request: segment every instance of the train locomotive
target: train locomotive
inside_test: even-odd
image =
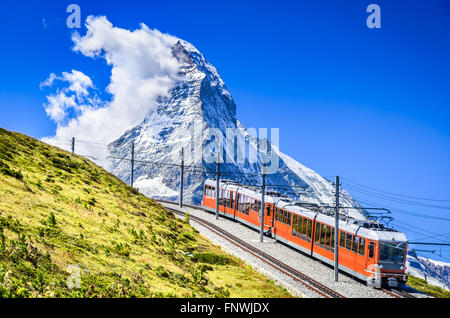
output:
[[[407,282],[406,263],[407,241],[405,235],[398,231],[386,227],[377,221],[356,219],[345,215],[339,215],[339,249],[338,253],[339,269],[365,282],[371,287],[380,288],[385,286],[399,287]],[[334,215],[328,214],[318,206],[313,204],[306,206],[275,191],[266,191],[265,196],[264,234],[273,238],[327,264],[334,265],[334,242],[335,220]],[[219,214],[235,220],[255,229],[260,230],[260,216],[262,195],[261,190],[254,187],[246,186],[230,180],[221,180],[219,186]],[[204,209],[212,212],[216,212],[216,180],[207,179],[204,185],[202,205]]]

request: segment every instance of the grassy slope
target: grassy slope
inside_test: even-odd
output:
[[[450,291],[445,290],[439,287],[426,283],[426,281],[422,279],[409,275],[407,285],[428,295],[438,298],[450,298]]]
[[[213,245],[188,224],[178,219],[152,200],[138,193],[114,176],[84,158],[70,154],[23,135],[0,129],[0,297],[218,297],[289,297],[288,293],[238,259],[225,253],[218,247]],[[68,265],[77,264],[81,269],[81,288],[70,289],[66,283],[70,275]]]

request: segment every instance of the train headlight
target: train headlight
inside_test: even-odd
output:
[[[400,270],[404,270],[405,269],[403,265],[402,267],[401,265]]]
[[[383,267],[383,265],[379,265],[379,268],[382,269]]]

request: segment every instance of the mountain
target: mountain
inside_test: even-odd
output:
[[[246,129],[236,117],[236,105],[224,82],[216,70],[193,45],[180,39],[172,48],[172,53],[181,64],[177,84],[171,90],[169,96],[159,98],[155,110],[148,114],[142,123],[126,132],[109,146],[114,158],[130,158],[131,145],[134,143],[136,158],[134,185],[143,193],[151,197],[177,200],[180,187],[180,168],[170,164],[181,164],[180,152],[183,148],[185,155],[185,164],[192,167],[186,169],[184,199],[197,204],[201,202],[203,181],[207,178],[215,178],[215,174],[204,172],[216,170],[215,157],[215,148],[210,146],[213,139],[211,131],[219,132],[215,136],[221,135],[224,141],[232,131],[237,139],[245,142],[236,146],[236,153],[249,154],[267,148],[274,158],[279,160],[279,168],[267,176],[267,185],[287,185],[304,186],[303,190],[299,192],[299,188],[294,188],[297,197],[302,201],[330,205],[334,205],[335,196],[332,183],[279,150],[276,144],[268,142],[267,136],[256,136],[255,130]],[[233,155],[232,147],[222,151],[222,160],[227,161],[220,166],[224,178],[234,179],[246,184],[261,184],[260,177],[255,176],[261,172],[262,160],[259,155],[255,161],[249,155],[240,161],[238,156]],[[130,184],[130,161],[125,159],[115,159],[109,170]],[[343,206],[359,206],[348,193],[342,190],[340,199]],[[352,209],[341,211],[357,218],[365,218],[364,211]]]
[[[235,257],[228,255],[201,235],[183,220],[177,218],[154,201],[141,194],[110,173],[81,156],[75,155],[26,136],[0,129],[0,297],[219,297],[242,297],[246,298],[289,297],[288,293]]]
[[[421,257],[416,254],[415,250],[411,249],[412,250],[408,250],[407,259],[407,273],[421,279],[425,280],[428,284],[440,287],[448,291],[450,290],[450,263],[446,263],[437,261],[427,258]]]

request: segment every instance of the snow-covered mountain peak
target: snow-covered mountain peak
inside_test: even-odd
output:
[[[203,166],[205,170],[215,170],[215,164],[204,161],[205,149],[210,140],[206,133],[210,127],[219,130],[224,137],[229,129],[234,130],[245,143],[237,145],[237,149],[244,153],[261,150],[261,143],[266,139],[253,135],[236,119],[236,106],[224,82],[217,71],[193,45],[181,39],[172,46],[172,53],[180,63],[179,79],[167,96],[159,98],[153,112],[143,119],[142,123],[128,131],[111,145],[112,153],[118,157],[130,156],[131,143],[135,144],[136,159],[169,164],[180,163],[181,148],[185,153],[185,163]],[[273,144],[272,151],[279,160],[277,170],[267,176],[267,185],[299,185],[305,187],[305,191],[297,194],[302,201],[328,205],[334,202],[333,186],[321,176],[280,151],[277,146]],[[142,192],[150,196],[176,199],[175,193],[179,190],[180,172],[179,168],[166,165],[154,165],[136,164],[135,177]],[[260,184],[261,157],[255,162],[246,157],[244,161],[228,162],[222,165],[223,172],[227,172],[232,179],[234,173],[254,175],[253,177],[241,178],[239,182]],[[186,171],[185,194],[187,201],[199,203],[201,199],[203,183],[206,178],[213,178],[214,175],[191,170]],[[130,165],[128,160],[114,163],[112,172],[130,183]],[[341,202],[347,206],[358,206],[348,193],[342,192]],[[364,218],[363,214],[357,210],[344,211],[352,217]],[[229,154],[224,146],[224,157],[228,156],[235,159],[234,154]],[[158,181],[164,191],[158,191]]]
[[[190,43],[183,40],[179,40],[172,48],[172,51],[174,55],[180,62],[188,64],[193,64],[197,67],[199,71],[205,74],[209,81],[212,87],[216,87],[222,95],[231,100],[233,100],[224,82],[220,76],[216,68],[206,60],[204,56]]]

